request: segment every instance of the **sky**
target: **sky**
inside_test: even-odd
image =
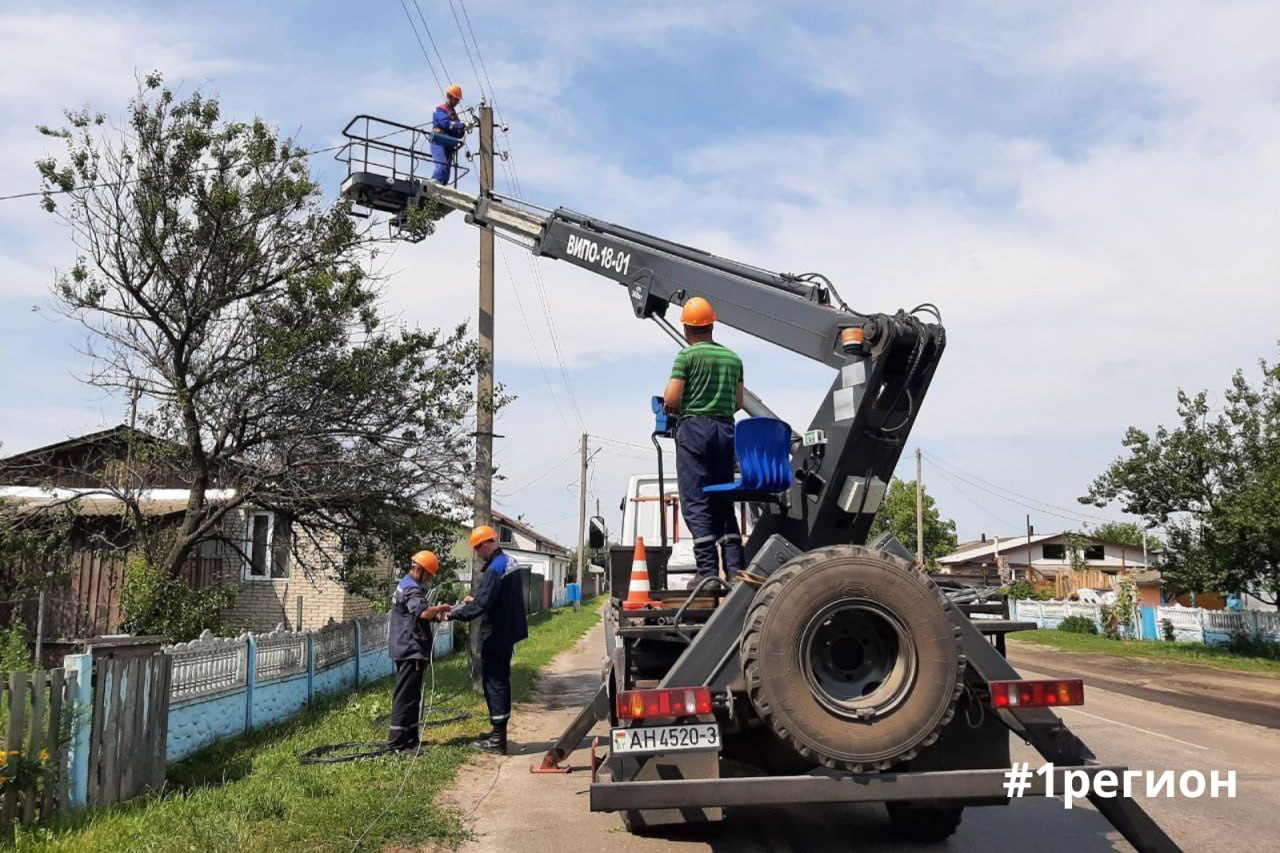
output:
[[[1234,370],[1276,357],[1280,300],[1280,52],[1280,5],[1270,2],[1018,2],[811,2],[793,10],[762,2],[532,3],[446,0],[339,2],[71,2],[55,4],[0,3],[7,58],[0,66],[0,196],[39,189],[33,162],[51,148],[33,129],[80,105],[121,116],[138,76],[156,68],[181,89],[219,93],[227,116],[262,118],[311,148],[336,144],[349,118],[363,112],[409,123],[424,122],[450,80],[463,86],[467,105],[489,90],[504,124],[497,187],[548,207],[563,206],[777,271],[825,273],[858,311],[890,313],[928,300],[942,309],[949,343],[897,473],[914,477],[914,449],[923,449],[925,486],[964,540],[1021,532],[1027,515],[1040,533],[1124,517],[1115,509],[1084,508],[1075,500],[1120,451],[1125,428],[1172,423],[1177,389],[1222,391]],[[590,496],[616,531],[628,474],[654,471],[649,397],[663,388],[675,347],[652,324],[635,321],[623,290],[604,279],[498,241],[496,376],[516,398],[498,417],[496,505],[570,546],[576,538],[579,434],[591,434]],[[85,385],[85,332],[52,312],[51,281],[75,258],[67,233],[31,199],[0,201],[0,443],[11,453],[124,421],[126,402]],[[478,231],[452,215],[430,239],[386,253],[385,311],[407,325],[444,328],[476,317]],[[720,337],[743,355],[748,385],[793,426],[806,426],[829,386],[831,370],[729,329]],[[312,158],[313,175],[335,196],[345,169],[326,154]]]

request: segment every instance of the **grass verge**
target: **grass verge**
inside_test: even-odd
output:
[[[1280,675],[1280,660],[1265,657],[1241,655],[1227,648],[1196,643],[1129,640],[1114,640],[1101,636],[1071,633],[1052,629],[1042,629],[1011,634],[1009,643],[1032,643],[1074,652],[1106,654],[1205,665],[1221,669],[1276,675]]]
[[[429,840],[453,847],[466,837],[459,814],[435,805],[435,795],[451,783],[458,767],[474,752],[464,744],[488,727],[482,698],[468,690],[466,655],[456,654],[436,664],[436,694],[450,710],[437,716],[452,716],[459,710],[470,711],[470,719],[423,731],[424,749],[418,759],[385,757],[334,765],[301,765],[298,756],[320,745],[343,742],[385,741],[387,731],[373,722],[390,711],[392,679],[379,680],[346,695],[317,702],[295,718],[234,740],[215,745],[170,768],[167,791],[118,806],[71,815],[50,826],[19,831],[14,848],[23,851],[309,851],[350,851],[369,826],[357,849],[374,851],[389,843],[415,847]],[[511,671],[515,701],[527,700],[539,671],[598,622],[603,597],[585,602],[578,613],[567,608],[530,618],[530,638],[518,646]]]

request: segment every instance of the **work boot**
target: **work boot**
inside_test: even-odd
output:
[[[507,755],[507,721],[493,722],[493,729],[487,737],[483,737],[473,742],[472,746],[485,752],[503,755]]]

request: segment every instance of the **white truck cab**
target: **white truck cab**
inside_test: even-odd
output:
[[[665,588],[673,590],[689,589],[694,583],[696,572],[692,541],[679,510],[679,494],[675,477],[667,476],[664,483],[665,501],[659,501],[659,476],[655,474],[634,474],[629,477],[626,494],[623,503],[623,522],[620,546],[633,551],[637,536],[642,537],[647,548],[659,548],[662,543],[660,507],[666,506],[666,536],[671,552],[667,562]],[[739,504],[738,512],[744,538],[750,533],[750,520]]]

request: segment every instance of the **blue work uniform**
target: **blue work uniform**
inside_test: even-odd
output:
[[[459,140],[459,143],[451,146],[433,141],[430,147],[435,168],[431,179],[439,183],[449,183],[457,150],[465,134],[465,125],[459,120],[454,108],[446,101],[435,108],[432,123],[434,133]]]
[[[450,620],[469,621],[480,619],[476,629],[480,641],[483,687],[491,723],[504,726],[511,713],[511,688],[510,681],[511,661],[515,644],[527,638],[528,634],[524,586],[514,560],[499,549],[490,556],[481,570],[481,580],[472,602],[454,609],[450,614]]]
[[[432,656],[433,636],[430,623],[419,616],[428,605],[422,586],[407,573],[394,590],[389,617],[389,636],[388,653],[396,668],[396,682],[394,690],[388,744],[393,749],[414,749],[418,747],[423,677],[427,665]]]

